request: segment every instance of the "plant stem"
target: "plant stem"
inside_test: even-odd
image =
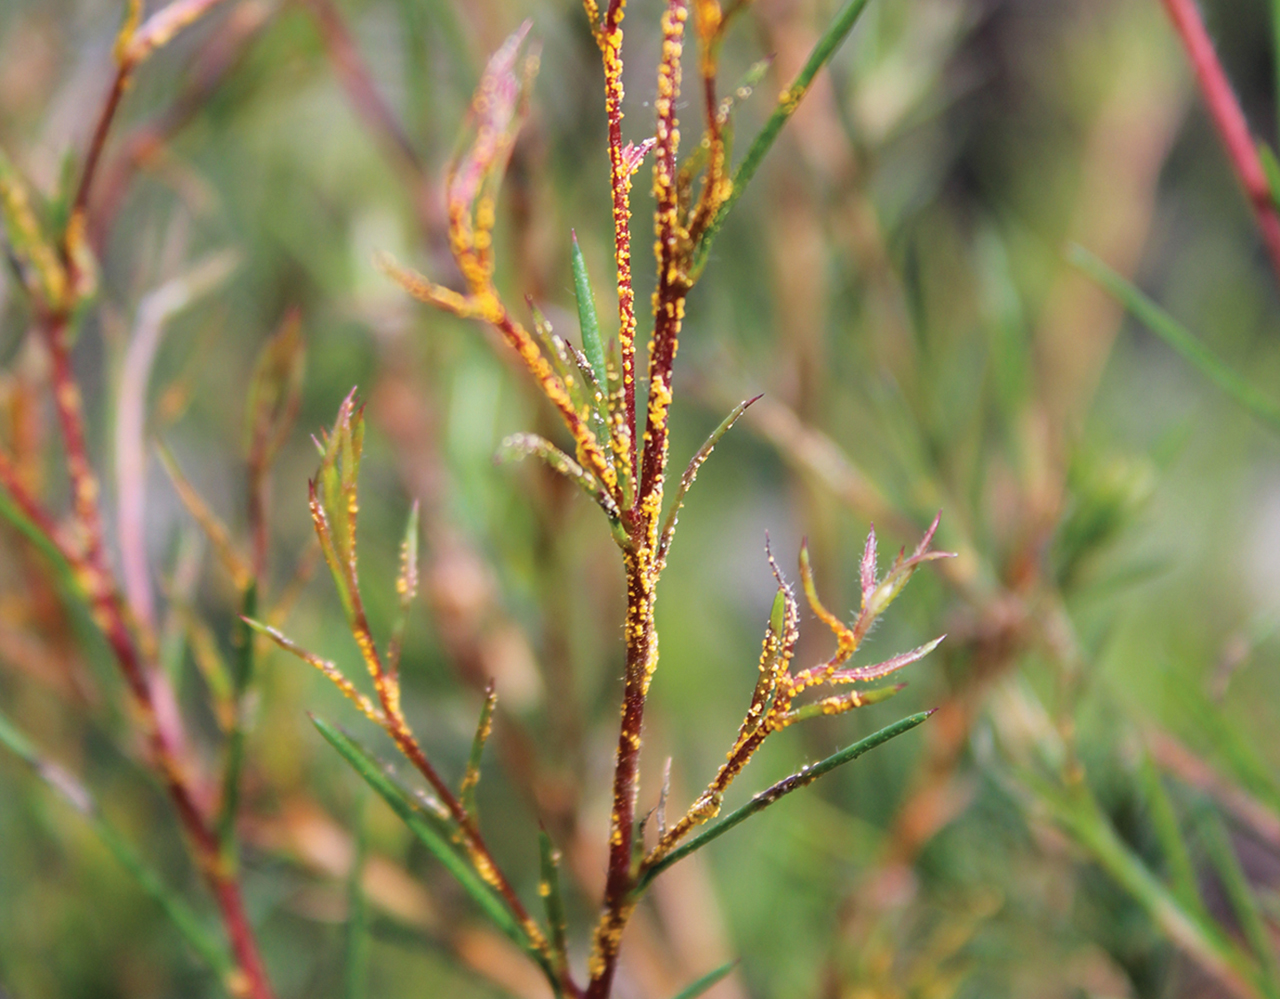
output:
[[[73,498],[73,509],[83,548],[72,564],[87,595],[93,618],[110,645],[142,720],[157,772],[161,775],[178,816],[194,850],[196,862],[216,899],[243,981],[243,992],[254,999],[273,999],[233,869],[222,863],[218,839],[203,813],[180,757],[184,740],[177,708],[161,710],[160,703],[172,704],[172,694],[162,691],[163,675],[147,669],[129,626],[125,607],[107,557],[98,499],[100,486],[89,462],[79,388],[72,371],[68,341],[68,320],[64,314],[45,317],[41,329],[50,354],[53,395],[62,435]]]
[[[655,580],[650,561],[651,552],[637,536],[637,552],[626,556],[627,595],[628,607],[624,631],[626,638],[626,664],[624,698],[613,786],[609,862],[603,913],[595,933],[589,969],[590,977],[586,999],[605,999],[610,993],[621,937],[634,905],[631,869],[643,715],[649,682],[658,659],[658,638],[654,620]],[[644,531],[644,525],[637,525],[637,535]]]
[[[1235,171],[1254,212],[1257,224],[1278,280],[1280,280],[1280,219],[1255,145],[1239,103],[1209,37],[1195,0],[1162,0],[1192,64],[1205,102]]]

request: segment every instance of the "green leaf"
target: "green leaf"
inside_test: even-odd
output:
[[[410,512],[400,550],[400,565],[396,583],[398,605],[388,645],[386,667],[388,674],[394,676],[398,673],[409,610],[417,594],[419,582],[419,525],[420,515],[419,504],[415,499]]]
[[[1171,883],[1172,891],[1189,911],[1203,911],[1193,864],[1173,806],[1158,770],[1149,756],[1144,756],[1139,774],[1146,802]]]
[[[849,0],[816,43],[804,65],[791,84],[779,97],[777,105],[765,125],[752,143],[745,157],[734,173],[732,191],[705,231],[694,252],[692,272],[695,278],[705,266],[711,245],[729,213],[754,175],[784,126],[796,110],[818,71],[829,61],[848,35],[868,4],[869,0]]]
[[[516,919],[503,900],[482,878],[466,858],[462,856],[436,823],[426,818],[420,805],[416,804],[387,774],[383,764],[366,749],[339,729],[312,715],[312,721],[322,736],[336,749],[366,783],[390,806],[424,847],[438,859],[482,911],[499,930],[528,952],[533,949]]]
[[[1280,431],[1280,405],[1244,380],[1192,334],[1128,281],[1086,250],[1076,245],[1069,253],[1069,260],[1091,277],[1120,302],[1140,321],[1155,333],[1220,390],[1244,409],[1276,431]]]
[[[236,965],[226,947],[195,912],[145,861],[122,834],[104,818],[91,794],[77,778],[55,763],[44,758],[26,736],[4,716],[0,714],[0,744],[23,760],[39,778],[87,821],[100,841],[146,894],[159,906],[200,960],[226,983],[235,972]]]
[[[1199,834],[1207,855],[1218,875],[1234,910],[1245,938],[1259,963],[1259,976],[1270,996],[1280,995],[1280,971],[1270,933],[1265,924],[1259,906],[1259,902],[1242,869],[1219,816],[1210,807],[1204,807],[1198,817]]]
[[[566,940],[567,922],[559,877],[559,867],[560,853],[554,846],[545,828],[539,828],[540,874],[539,893],[543,900],[548,924],[550,940],[557,973],[562,974],[567,964],[567,944]]]
[[[1165,935],[1219,980],[1237,984],[1245,990],[1241,994],[1268,995],[1260,986],[1256,964],[1210,919],[1200,909],[1188,910],[1118,835],[1086,785],[1082,781],[1065,790],[1029,773],[1023,773],[1022,779],[1038,796],[1055,820],[1148,914]]]
[[[492,729],[492,719],[497,697],[494,683],[491,679],[486,688],[484,701],[475,731],[467,765],[460,789],[459,800],[464,810],[475,820],[477,813],[475,791],[480,779],[480,769],[483,751]]]
[[[914,714],[898,721],[811,766],[807,766],[755,796],[748,803],[699,833],[643,871],[633,893],[638,896],[659,873],[701,848],[788,794],[803,787],[844,764],[855,760],[869,751],[918,726],[934,713],[930,710]]]
[[[695,999],[703,994],[730,974],[738,962],[734,960],[727,963],[699,978],[675,996],[673,999]]]
[[[608,385],[604,351],[592,288],[584,259],[577,240],[576,232],[572,232],[572,247],[571,258],[583,349],[600,386]]]
[[[738,404],[712,432],[690,461],[681,479],[675,496],[662,528],[659,550],[659,560],[664,562],[671,544],[685,497],[696,478],[701,465],[705,462],[721,439],[743,414],[746,410],[763,396],[757,395]]]

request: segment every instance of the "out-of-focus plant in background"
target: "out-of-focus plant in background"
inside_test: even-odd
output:
[[[662,999],[736,957],[709,996],[1280,996],[1275,944],[1280,842],[1275,656],[1280,554],[1274,163],[1277,131],[1276,13],[1261,4],[924,0],[845,5],[758,0],[737,14],[717,53],[722,95],[735,99],[728,163],[736,168],[829,25],[856,9],[859,22],[807,93],[702,259],[684,323],[669,435],[677,470],[739,401],[764,393],[720,443],[687,498],[657,608],[663,655],[646,714],[639,820],[668,779],[670,803],[692,802],[718,770],[743,714],[777,589],[765,552],[811,551],[817,591],[841,620],[861,601],[864,538],[912,547],[943,508],[936,544],[959,555],[922,574],[865,646],[869,662],[950,634],[890,703],[780,731],[738,782],[758,790],[916,710],[941,706],[928,723],[763,814],[657,877],[626,928],[614,994]],[[538,462],[494,465],[503,440],[526,431],[561,442],[554,413],[497,335],[412,302],[373,262],[383,250],[454,287],[446,177],[486,62],[527,17],[542,60],[493,210],[494,285],[509,304],[528,294],[559,332],[578,326],[571,227],[607,318],[615,239],[600,51],[579,5],[395,0],[180,3],[181,26],[151,6],[14,0],[0,10],[0,178],[8,268],[0,283],[0,743],[0,987],[16,996],[220,994],[546,996],[546,980],[306,719],[352,719],[333,684],[249,631],[247,616],[335,664],[360,660],[304,506],[314,445],[356,383],[364,400],[359,564],[369,633],[396,636],[402,714],[441,773],[469,776],[476,714],[499,692],[473,809],[513,892],[540,915],[538,823],[560,851],[570,966],[583,969],[606,875],[627,601],[610,534],[573,484]],[[627,7],[622,138],[638,146],[653,135],[663,3]],[[414,505],[421,555],[418,601],[400,552]],[[821,623],[802,614],[797,663],[824,660]],[[701,62],[688,45],[684,119],[701,118]],[[648,166],[631,196],[637,247],[648,247]],[[640,370],[653,278],[635,265]]]

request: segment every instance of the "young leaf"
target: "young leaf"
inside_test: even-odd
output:
[[[735,960],[726,963],[696,980],[676,995],[673,999],[695,999],[703,994],[730,974],[739,962]]]
[[[1280,404],[1247,382],[1185,328],[1133,285],[1085,249],[1075,245],[1070,252],[1069,260],[1091,277],[1123,305],[1141,322],[1162,339],[1222,392],[1273,430],[1280,431]]]
[[[592,288],[584,259],[575,232],[571,232],[571,254],[575,291],[579,316],[583,350],[600,385],[607,383],[604,351]]]

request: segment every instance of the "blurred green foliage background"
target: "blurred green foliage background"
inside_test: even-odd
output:
[[[928,724],[798,795],[664,876],[628,933],[617,995],[661,999],[729,957],[742,962],[712,997],[1187,997],[1231,994],[1179,946],[1042,794],[1045,773],[1085,781],[1134,859],[1167,870],[1143,767],[1154,767],[1177,808],[1210,922],[1238,937],[1241,923],[1196,818],[1219,813],[1268,933],[1280,914],[1280,673],[1280,444],[1065,261],[1076,242],[1128,275],[1252,383],[1280,397],[1278,294],[1243,199],[1158,0],[874,0],[731,217],[689,306],[676,383],[672,459],[678,469],[736,400],[767,396],[720,445],[691,493],[659,598],[662,660],[648,721],[641,809],[651,808],[669,755],[675,801],[687,801],[713,773],[747,703],[773,591],[764,537],[788,570],[807,535],[827,605],[852,610],[862,543],[874,519],[885,551],[910,544],[941,508],[940,546],[962,557],[919,575],[865,651],[877,659],[949,632],[894,701],[784,733],[749,768],[730,803],[915,709],[945,706]],[[496,678],[500,714],[479,794],[485,832],[527,898],[535,899],[539,818],[567,854],[574,956],[581,960],[602,877],[622,659],[622,581],[604,525],[583,499],[538,466],[494,464],[501,438],[527,428],[555,436],[552,414],[490,333],[413,303],[371,263],[380,249],[450,282],[440,183],[484,59],[527,17],[543,64],[499,204],[498,281],[509,303],[528,292],[562,330],[574,327],[568,230],[577,229],[606,317],[613,271],[600,65],[581,10],[568,0],[240,0],[225,4],[142,66],[113,131],[91,213],[102,278],[75,345],[110,526],[116,503],[113,442],[124,354],[149,294],[217,251],[237,254],[234,273],[168,323],[149,381],[149,426],[238,539],[244,539],[244,397],[257,352],[291,307],[300,310],[308,365],[299,422],[274,471],[270,499],[270,602],[294,590],[286,630],[325,657],[357,662],[330,582],[315,567],[305,487],[317,461],[310,440],[356,384],[370,415],[360,538],[375,633],[385,634],[394,609],[397,545],[412,501],[424,508],[424,597],[410,623],[404,671],[408,715],[444,772],[460,775],[485,679]],[[281,996],[340,995],[347,871],[360,822],[369,830],[370,996],[541,996],[536,977],[480,923],[456,888],[313,731],[306,712],[340,720],[392,757],[320,674],[264,647],[245,785],[246,890],[269,968]],[[16,998],[218,995],[171,927],[70,809],[13,757],[0,756],[0,988]],[[73,634],[43,565],[15,531],[0,533],[0,709],[95,793],[109,819],[215,924],[160,790],[142,765],[117,676]],[[0,6],[0,145],[36,190],[51,198],[83,150],[109,80],[121,5],[107,0],[8,0]],[[213,772],[220,742],[199,666],[201,636],[230,658],[236,594],[155,459],[147,471],[147,543],[168,629],[191,645],[174,674],[199,755]],[[61,510],[66,489],[32,316],[9,272],[0,277],[0,442],[27,456],[40,491]],[[835,8],[825,0],[756,0],[725,48],[725,89],[765,54],[774,66],[736,116],[739,147],[754,133]],[[1204,14],[1257,137],[1276,140],[1271,12],[1260,1],[1205,0]],[[627,16],[627,138],[651,131],[659,3],[632,0]],[[652,289],[647,171],[634,194],[638,302]],[[800,660],[829,655],[829,636],[806,614]],[[362,72],[399,125],[385,129],[360,88]]]

